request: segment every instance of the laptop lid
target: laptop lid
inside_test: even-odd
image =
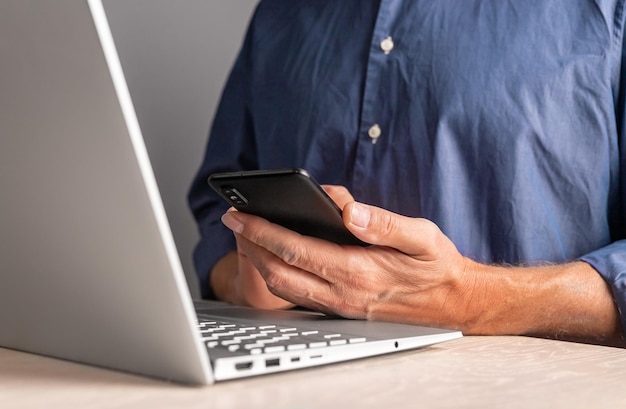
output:
[[[195,313],[113,41],[100,0],[70,0],[55,2],[32,0],[7,0],[0,2],[0,185],[0,258],[2,277],[0,288],[0,346],[190,383],[211,383],[212,378],[206,350],[194,333]]]

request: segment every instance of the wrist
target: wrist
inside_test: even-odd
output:
[[[461,315],[460,326],[462,331],[467,334],[480,335],[484,333],[484,328],[487,322],[491,320],[490,316],[499,314],[494,312],[492,288],[490,280],[487,280],[488,275],[493,273],[490,266],[479,263],[464,256],[464,263],[459,282],[459,291],[461,303],[459,310],[463,312]]]
[[[467,294],[466,302],[468,306],[464,332],[468,334],[479,335],[524,335],[541,332],[540,327],[546,324],[545,314],[549,315],[549,300],[555,296],[563,267],[521,267],[497,265],[488,265],[469,260],[466,269],[465,274],[473,279],[472,292]]]

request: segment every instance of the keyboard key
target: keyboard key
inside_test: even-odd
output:
[[[212,336],[205,336],[207,337],[202,337],[202,340],[205,341],[215,341],[219,339],[218,337]]]
[[[233,338],[234,340],[245,341],[252,340],[256,338],[252,335],[247,335],[243,336],[236,336]]]
[[[266,347],[264,350],[265,353],[270,353],[281,352],[285,351],[285,347],[283,346],[269,346],[271,347]]]
[[[263,347],[265,345],[261,344],[254,343],[252,344],[248,344],[244,345],[244,348],[248,350],[259,349]]]

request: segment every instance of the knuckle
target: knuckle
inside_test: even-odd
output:
[[[376,217],[377,218],[376,222],[378,229],[377,227],[379,237],[387,237],[393,235],[398,229],[399,225],[396,217],[394,217],[390,214],[386,212],[382,213],[378,213]]]
[[[270,287],[269,283],[267,287],[269,292],[273,295],[277,297],[281,297],[283,296],[283,292],[278,288],[274,287]]]
[[[272,290],[282,288],[284,281],[283,275],[281,274],[280,270],[276,269],[271,269],[270,271],[266,271],[264,275],[264,279],[268,288],[271,292]]]
[[[336,297],[333,297],[332,309],[342,316],[348,318],[359,319],[364,317],[364,308],[362,304],[364,292],[363,284],[362,280],[355,278],[351,278],[342,283],[339,288],[335,288]]]
[[[278,295],[277,293],[283,288],[283,284],[285,281],[281,274],[277,272],[272,272],[265,275],[264,279],[268,290],[274,295]]]
[[[290,242],[288,246],[284,246],[278,249],[277,254],[285,263],[291,266],[299,266],[303,259],[307,258],[307,247],[297,242]]]
[[[317,298],[316,294],[311,287],[305,286],[301,288],[299,293],[298,296],[305,299],[310,300],[316,300]]]
[[[425,219],[420,219],[421,226],[420,227],[420,234],[425,241],[429,243],[436,244],[441,240],[441,232],[437,225],[433,222],[429,220]]]

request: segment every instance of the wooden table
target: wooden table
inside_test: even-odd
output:
[[[467,337],[418,350],[310,369],[217,384],[205,387],[188,387],[0,348],[0,408],[203,408],[385,408],[465,408],[626,408],[626,350],[622,349],[521,337]]]

